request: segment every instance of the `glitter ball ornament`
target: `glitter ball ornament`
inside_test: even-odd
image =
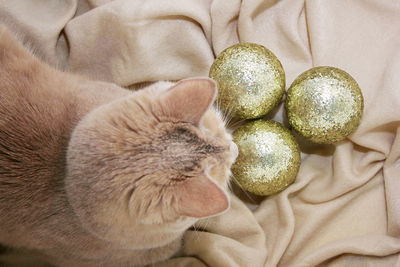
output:
[[[287,129],[277,122],[264,120],[263,119],[248,122],[237,129],[233,134],[233,141],[237,144],[239,151],[239,155],[232,168],[235,182],[242,188],[254,194],[261,195],[268,195],[276,193],[284,189],[294,182],[300,165],[300,152],[299,147],[295,139]]]
[[[211,66],[209,76],[218,82],[219,88],[218,103],[221,109],[228,113],[231,116],[246,119],[257,118],[266,114],[279,104],[285,90],[285,76],[283,68],[280,62],[274,54],[262,45],[251,43],[242,43],[232,46],[226,49],[219,55]]]
[[[346,72],[337,68],[331,67],[317,67],[309,70],[298,76],[288,90],[285,106],[290,125],[301,135],[315,143],[330,144],[341,140],[353,132],[359,125],[363,111],[363,98],[362,93],[356,81]]]

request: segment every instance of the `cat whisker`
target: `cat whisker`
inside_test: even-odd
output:
[[[216,106],[216,107],[219,111],[220,109],[220,98],[217,98],[216,102],[215,100]]]
[[[227,185],[229,190],[232,192],[233,192],[232,188],[233,190],[231,183],[228,183]]]
[[[218,112],[220,115],[222,122],[223,120],[224,125],[226,125],[225,122],[225,115],[223,111],[220,106],[219,97],[215,103],[216,104],[216,108]]]
[[[233,108],[232,101],[228,106],[226,110],[225,109],[223,113],[224,115],[224,121],[225,125],[229,125],[231,121],[232,121],[234,117],[232,115]]]
[[[230,123],[233,118],[231,115],[232,115],[233,106],[231,105],[229,105],[227,110],[225,112],[225,122],[227,126]]]
[[[218,98],[216,102],[217,109],[219,110],[222,117],[222,121],[223,121],[225,125],[228,125],[229,122],[232,118],[230,116],[231,111],[226,112],[228,111],[222,109],[221,106],[220,98]]]
[[[245,120],[246,122],[246,119],[243,119],[236,121],[230,125],[231,128],[236,127],[236,126],[242,124]]]
[[[231,176],[234,181],[243,192],[253,203],[257,203],[256,202],[249,194],[246,190],[242,188],[240,184],[234,176],[233,173]]]
[[[228,119],[226,122],[228,125],[232,120],[233,118],[232,114],[233,106],[230,102],[230,105],[228,107],[228,111],[227,109],[226,115]]]
[[[194,240],[195,242],[199,241],[200,237],[200,232],[198,228],[197,229],[195,224],[193,225],[194,231],[193,235],[194,234],[195,235]]]
[[[205,222],[204,228],[206,231],[209,225],[211,220],[209,219],[211,218],[207,218],[206,217]]]

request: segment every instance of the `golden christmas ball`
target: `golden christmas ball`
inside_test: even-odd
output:
[[[246,119],[258,118],[266,114],[279,104],[285,91],[285,76],[283,68],[280,62],[274,54],[262,45],[251,43],[242,43],[231,46],[220,53],[210,68],[209,76],[217,82],[219,87],[219,93],[217,102],[222,110],[231,116]]]
[[[299,169],[301,159],[299,147],[295,139],[289,131],[277,122],[260,119],[248,122],[238,128],[233,134],[233,141],[237,144],[239,151],[239,155],[232,168],[234,180],[240,187],[254,194],[261,195],[270,195],[281,191],[294,182]]]
[[[342,140],[353,132],[359,125],[363,111],[363,98],[362,93],[357,83],[349,74],[342,70],[337,68],[323,66],[325,67],[315,67],[303,73],[297,77],[288,90],[285,106],[289,122],[296,132],[308,139],[316,143],[329,144]]]

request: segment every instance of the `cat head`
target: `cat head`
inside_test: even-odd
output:
[[[216,85],[211,79],[193,79],[179,82],[175,84],[164,82],[134,93],[127,97],[102,106],[89,113],[76,127],[71,138],[67,155],[67,172],[66,185],[68,198],[80,220],[88,230],[106,239],[118,239],[120,235],[126,235],[129,229],[149,226],[153,229],[174,225],[190,226],[196,219],[216,215],[229,208],[229,200],[226,190],[230,175],[230,168],[237,155],[237,149],[225,127],[222,118],[212,105],[217,93]]]

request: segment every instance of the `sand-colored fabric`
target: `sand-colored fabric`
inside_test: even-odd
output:
[[[400,266],[400,5],[398,0],[241,0],[145,0],[58,0],[27,1],[23,0],[0,0],[0,18],[10,23],[23,34],[28,36],[34,47],[52,63],[74,72],[113,82],[126,87],[140,83],[162,80],[177,80],[193,76],[206,76],[215,56],[225,48],[240,41],[261,43],[273,51],[281,61],[286,72],[288,87],[297,75],[314,66],[329,65],[344,69],[358,81],[365,98],[365,110],[361,125],[351,137],[333,146],[325,146],[302,143],[303,159],[297,181],[286,190],[274,196],[254,199],[254,204],[242,197],[233,197],[231,210],[221,216],[200,222],[196,227],[203,231],[187,232],[182,255],[158,266],[194,266],[237,267],[252,266]],[[273,117],[282,122],[282,106]]]

